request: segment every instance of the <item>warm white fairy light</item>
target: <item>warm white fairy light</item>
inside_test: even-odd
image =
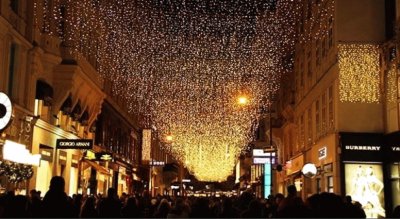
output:
[[[386,100],[388,104],[396,104],[397,100],[397,73],[396,66],[397,65],[394,64],[390,65],[390,68],[387,74],[386,85]]]
[[[229,3],[221,1],[175,0],[170,1],[126,0],[85,1],[71,0],[59,0],[66,6],[68,13],[63,18],[69,28],[60,31],[67,43],[77,53],[87,58],[94,55],[96,59],[97,69],[104,79],[111,79],[113,83],[113,92],[125,98],[131,113],[144,115],[149,123],[155,126],[162,136],[171,135],[174,139],[166,144],[171,153],[184,164],[199,180],[212,181],[224,181],[232,172],[241,149],[251,141],[260,113],[266,109],[270,102],[271,97],[279,88],[280,75],[290,70],[291,59],[283,59],[293,52],[294,40],[294,27],[295,19],[293,11],[295,4],[292,0],[246,1],[237,1]],[[247,96],[247,104],[238,104],[237,99],[241,96]]]
[[[380,103],[380,91],[379,93],[380,85],[380,49],[378,45],[362,44],[342,44],[338,45],[339,55],[339,87],[340,101],[345,102]]]

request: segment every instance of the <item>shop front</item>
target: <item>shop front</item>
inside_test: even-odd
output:
[[[335,168],[338,162],[337,163],[336,134],[331,134],[317,141],[311,149],[306,152],[305,159],[305,164],[308,163],[314,164],[317,168],[317,173],[315,177],[309,178],[304,178],[304,185],[305,197],[308,197],[313,194],[324,192],[336,193],[340,193],[339,180],[339,168]]]
[[[388,171],[387,176],[388,176],[385,181],[386,188],[388,188],[387,196],[386,201],[387,199],[387,211],[390,212],[397,206],[400,205],[400,132],[395,132],[385,136],[386,150],[387,154],[385,157],[386,164],[385,166],[385,170]]]
[[[82,149],[79,145],[67,146],[59,143],[60,140],[66,140],[69,142],[80,141],[77,136],[73,134],[51,125],[40,119],[36,123],[33,129],[32,152],[33,153],[41,154],[42,158],[39,167],[35,168],[34,175],[30,181],[30,188],[40,191],[43,197],[48,190],[52,176],[62,176],[65,181],[65,192],[69,195],[77,194],[78,190],[78,170],[79,160],[82,156]]]
[[[39,156],[37,152],[32,151],[32,144],[33,128],[38,118],[31,116],[30,112],[16,104],[13,104],[8,96],[4,93],[0,92],[0,152],[1,156],[0,163],[1,163],[0,168],[2,173],[0,177],[0,193],[13,190],[18,194],[26,195],[30,188],[29,185],[29,180],[31,179],[32,175],[27,176],[23,170],[29,170],[31,174],[33,170],[32,165],[24,164],[28,161],[21,159],[22,157],[33,154],[38,157]],[[19,148],[21,152],[12,151],[11,154],[5,154],[5,144],[8,143],[19,145],[13,149]],[[5,171],[3,170],[14,170],[12,171]]]
[[[301,173],[301,170],[304,164],[304,156],[303,154],[299,154],[299,155],[286,162],[285,169],[286,169],[286,173],[285,184],[284,186],[285,188],[290,185],[295,185],[298,192],[302,197],[303,195],[303,181],[304,181],[303,177]],[[287,193],[286,189],[284,192]]]
[[[386,174],[384,170],[386,156],[386,147],[385,147],[382,134],[364,133],[340,133],[341,157],[341,169],[342,175],[341,179],[342,189],[342,194],[351,196],[353,200],[359,202],[362,206],[366,214],[367,218],[381,218],[386,217],[386,213],[385,209],[387,201],[386,200],[387,189],[385,189],[385,178],[387,178]]]
[[[114,164],[109,161],[112,159],[111,153],[102,152],[99,146],[94,146],[93,150],[87,150],[84,155],[80,163],[81,165],[79,170],[80,174],[80,189],[83,194],[99,194],[106,195],[108,188],[112,187],[114,181],[113,176],[118,173],[116,168]]]

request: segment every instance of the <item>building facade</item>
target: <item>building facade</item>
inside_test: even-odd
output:
[[[363,205],[368,217],[384,216],[398,204],[398,192],[394,186],[398,179],[395,170],[399,162],[392,156],[396,149],[396,133],[399,129],[397,67],[397,43],[396,26],[399,8],[399,1],[317,0],[298,1],[297,39],[294,60],[294,68],[293,75],[286,75],[282,83],[290,88],[281,90],[278,106],[279,117],[284,121],[278,132],[282,132],[280,152],[284,172],[276,174],[277,185],[276,192],[284,192],[287,185],[294,184],[304,199],[315,193],[328,192],[344,195],[352,195],[354,200],[358,201]],[[318,172],[314,178],[308,178],[301,174],[301,169],[308,162],[316,165]],[[369,194],[358,191],[356,185],[362,181],[366,182],[370,187],[373,183],[376,191]],[[390,162],[384,157],[391,157]]]
[[[33,168],[33,175],[29,182],[17,186],[22,194],[31,189],[41,190],[43,196],[48,189],[51,176],[63,176],[66,182],[65,192],[70,195],[78,193],[105,193],[108,187],[115,187],[119,194],[133,192],[143,184],[140,170],[141,166],[141,131],[135,116],[129,113],[122,99],[116,95],[105,81],[100,77],[97,59],[97,33],[76,32],[70,21],[77,18],[72,15],[78,6],[69,1],[47,0],[24,1],[20,0],[1,0],[0,5],[0,48],[3,52],[0,57],[0,90],[9,96],[13,105],[12,122],[1,133],[1,146],[8,139],[25,145],[32,154],[41,154],[40,166]],[[93,140],[94,145],[91,150],[73,149],[60,149],[56,147],[58,139],[82,139]],[[1,179],[1,188],[12,189],[7,180]],[[89,34],[91,39],[84,42],[80,39]],[[61,16],[55,19],[55,12]]]

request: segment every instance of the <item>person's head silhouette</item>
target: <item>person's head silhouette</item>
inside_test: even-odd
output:
[[[289,185],[287,188],[288,196],[296,196],[297,194],[297,190],[295,185]]]
[[[56,176],[52,177],[52,178],[50,182],[50,190],[53,191],[64,192],[65,182],[63,177],[59,176]]]

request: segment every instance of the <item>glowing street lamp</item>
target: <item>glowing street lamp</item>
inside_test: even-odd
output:
[[[239,105],[247,105],[249,101],[247,97],[245,96],[242,96],[238,97],[237,101]]]
[[[166,141],[169,142],[171,142],[173,140],[173,136],[171,135],[167,135],[166,137]]]

